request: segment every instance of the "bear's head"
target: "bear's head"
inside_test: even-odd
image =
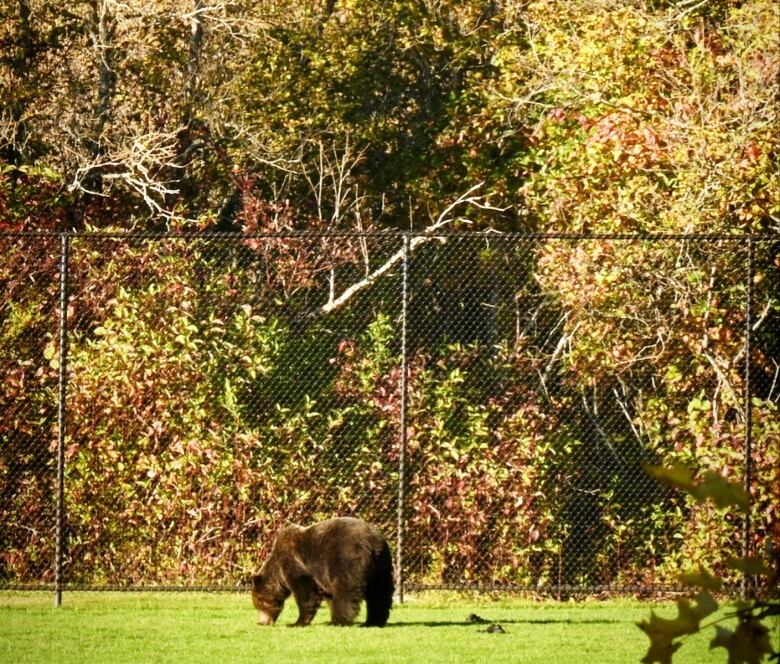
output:
[[[290,592],[277,581],[272,574],[262,571],[252,577],[252,598],[254,607],[258,610],[258,625],[273,625],[282,611],[284,603]]]

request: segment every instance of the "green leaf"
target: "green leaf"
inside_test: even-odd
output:
[[[238,412],[238,406],[235,392],[230,381],[229,377],[225,377],[224,384],[224,404],[227,411],[236,416]]]
[[[762,619],[769,617],[780,616],[780,602],[764,601],[757,601],[754,607],[760,609],[757,618]]]
[[[743,488],[736,483],[730,481],[718,474],[710,471],[705,474],[704,479],[696,483],[695,487],[691,493],[701,502],[710,499],[715,503],[717,507],[722,508],[734,506],[745,512],[748,510],[749,502],[747,494]]]
[[[716,612],[718,610],[719,606],[717,602],[707,590],[703,590],[696,596],[695,614],[700,621]]]
[[[688,467],[681,463],[675,462],[669,467],[660,466],[646,464],[645,469],[648,474],[659,482],[666,484],[674,488],[689,492],[693,490],[694,486],[692,473]]]
[[[680,580],[683,585],[690,586],[695,586],[715,591],[720,590],[723,584],[721,579],[712,575],[706,570],[700,567],[697,571],[683,574],[681,575]]]
[[[673,643],[675,637],[674,630],[670,624],[674,622],[659,617],[651,610],[651,616],[649,621],[644,621],[637,623],[638,627],[647,634],[651,642],[648,651],[641,661],[646,664],[671,664],[673,654],[681,647],[681,643]]]
[[[737,558],[731,557],[727,559],[726,564],[729,568],[737,570],[748,575],[755,575],[770,576],[774,571],[768,566],[764,560],[759,557]]]
[[[665,378],[668,382],[673,383],[678,381],[682,378],[682,374],[678,367],[674,365],[668,365]]]
[[[722,508],[734,506],[743,511],[748,509],[749,502],[747,494],[741,486],[712,471],[707,471],[701,480],[694,480],[691,470],[679,462],[676,462],[669,467],[649,465],[645,465],[646,472],[657,481],[688,493],[694,497],[698,502],[704,502],[709,499],[713,501],[717,507]]]
[[[773,655],[774,651],[771,646],[769,636],[769,629],[751,615],[745,620],[741,621],[736,630],[732,631],[719,626],[716,627],[716,635],[710,643],[710,650],[721,646],[729,652],[728,660],[729,664],[760,664],[765,655]]]
[[[672,656],[681,645],[679,642],[675,643],[674,639],[682,636],[697,633],[700,628],[700,621],[718,610],[718,604],[707,591],[703,590],[697,596],[695,605],[687,599],[677,600],[678,616],[673,619],[660,618],[652,610],[650,620],[637,623],[639,627],[647,634],[651,641],[648,652],[641,661],[650,664],[657,662],[661,664],[671,664]]]
[[[716,632],[716,636],[710,641],[710,649],[713,649],[717,647],[722,647],[727,648],[733,637],[733,631],[721,626],[715,626]]]

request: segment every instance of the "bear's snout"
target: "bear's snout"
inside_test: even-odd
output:
[[[262,610],[258,610],[258,625],[271,626],[275,624],[275,618],[271,614],[267,613]]]

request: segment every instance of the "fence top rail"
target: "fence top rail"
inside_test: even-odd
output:
[[[296,231],[245,233],[235,232],[145,231],[140,232],[112,231],[0,231],[0,238],[73,238],[131,240],[159,240],[172,239],[195,240],[222,240],[231,241],[264,239],[362,238],[366,237],[389,238],[393,237],[468,238],[497,239],[536,241],[558,240],[565,241],[703,241],[749,242],[780,241],[780,233],[736,234],[677,233],[558,233],[501,232],[492,230],[478,231],[413,231],[385,230],[381,231]]]

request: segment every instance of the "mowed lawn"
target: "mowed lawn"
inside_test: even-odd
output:
[[[634,623],[648,617],[651,609],[669,618],[677,614],[673,605],[620,601],[574,603],[519,600],[491,600],[483,596],[409,595],[405,604],[394,607],[388,628],[329,627],[326,606],[321,609],[313,626],[291,630],[285,626],[298,614],[290,599],[276,627],[259,627],[248,594],[170,593],[66,593],[62,607],[54,610],[51,594],[0,592],[0,663],[73,662],[206,662],[297,663],[371,662],[534,663],[563,662],[594,664],[638,662],[646,651],[648,640]],[[724,649],[708,650],[713,631],[710,627],[705,634],[690,637],[675,657],[677,663],[727,662]],[[486,633],[486,625],[469,622],[471,613],[503,627],[504,633]]]

